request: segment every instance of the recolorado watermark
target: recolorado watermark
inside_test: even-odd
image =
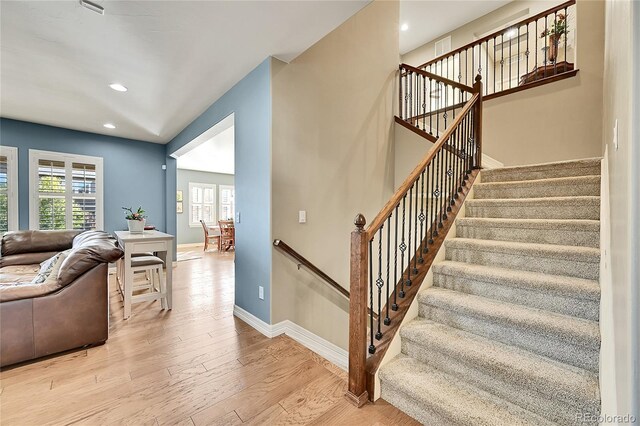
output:
[[[597,422],[600,424],[636,424],[637,420],[635,416],[630,414],[620,415],[614,415],[604,414],[598,415],[590,413],[577,413],[576,418],[577,422],[584,423],[593,423]]]

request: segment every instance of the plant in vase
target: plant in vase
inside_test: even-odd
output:
[[[146,220],[145,211],[140,207],[135,211],[130,207],[122,207],[126,214],[125,219],[127,220],[129,232],[134,233],[143,233]]]
[[[562,35],[565,35],[565,44],[566,42],[566,36],[569,32],[566,15],[561,13],[556,16],[551,24],[551,27],[545,30],[540,34],[540,38],[544,38],[548,36],[548,44],[549,48],[548,53],[548,60],[552,63],[556,62],[558,51],[558,46]]]

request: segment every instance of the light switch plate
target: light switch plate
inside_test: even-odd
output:
[[[614,124],[613,135],[613,144],[616,151],[617,151],[619,147],[618,128],[618,120],[616,119]]]
[[[264,288],[263,286],[259,286],[259,299],[264,300]]]
[[[241,217],[240,212],[236,212],[236,223],[240,223],[241,221]]]
[[[306,211],[304,210],[300,210],[299,213],[299,223],[306,223]]]

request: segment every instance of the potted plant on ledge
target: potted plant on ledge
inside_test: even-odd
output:
[[[121,207],[126,213],[125,219],[127,220],[129,232],[134,233],[143,233],[146,221],[145,211],[140,207],[134,212],[132,208]]]
[[[550,28],[545,29],[540,35],[540,39],[548,36],[548,58],[549,62],[554,63],[556,62],[558,54],[558,48],[562,35],[565,35],[565,44],[566,42],[566,36],[569,32],[566,17],[564,14],[560,13],[555,16]]]

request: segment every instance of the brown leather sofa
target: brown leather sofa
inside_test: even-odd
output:
[[[115,240],[103,231],[18,231],[4,234],[0,243],[0,367],[6,366],[76,348],[103,343],[108,339],[108,264],[122,257],[123,253],[116,245]],[[58,266],[57,277],[53,277],[44,284],[31,283],[30,277],[37,275],[39,264],[62,251],[66,251],[64,259]]]

